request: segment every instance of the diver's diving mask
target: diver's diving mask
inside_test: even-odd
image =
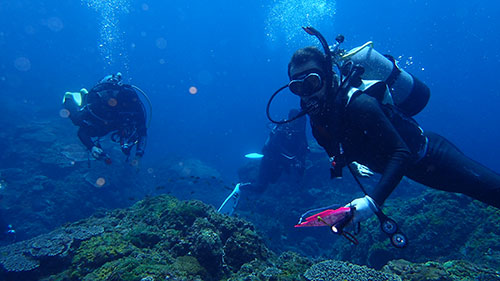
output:
[[[300,97],[307,97],[317,92],[321,89],[323,85],[323,81],[320,74],[313,72],[300,77],[299,79],[295,79],[289,82],[288,86],[291,92]]]

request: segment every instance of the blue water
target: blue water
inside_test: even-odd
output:
[[[62,0],[32,1],[0,1],[0,102],[13,112],[31,120],[49,120],[58,116],[62,94],[66,91],[92,87],[101,77],[111,72],[121,71],[127,81],[140,87],[150,95],[154,108],[144,166],[171,153],[196,157],[219,169],[228,178],[236,178],[236,169],[247,161],[243,155],[252,152],[259,152],[268,134],[265,108],[268,97],[279,87],[287,82],[286,67],[293,50],[318,42],[302,33],[299,26],[311,23],[332,41],[339,32],[346,36],[345,48],[355,47],[369,40],[373,40],[378,51],[400,57],[400,65],[426,83],[431,89],[432,95],[429,106],[416,117],[424,129],[438,132],[450,139],[469,156],[500,172],[499,118],[500,92],[496,83],[500,64],[499,46],[500,6],[496,1],[419,1],[415,0],[369,1],[258,0],[254,1],[131,1],[127,0],[91,1]],[[276,115],[285,114],[289,108],[299,105],[295,97],[282,97],[272,110]],[[193,86],[197,88],[197,94],[191,95],[188,89]],[[2,118],[9,119],[8,111]]]

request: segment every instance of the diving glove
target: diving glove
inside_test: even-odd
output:
[[[91,152],[92,156],[96,159],[100,159],[105,155],[104,151],[100,148],[96,146],[93,146],[91,150]]]
[[[368,168],[369,167],[363,165],[356,162],[352,162],[350,165],[354,168],[354,170],[358,176],[365,177],[369,177],[375,174]]]
[[[367,219],[374,215],[377,211],[378,213],[378,208],[375,202],[372,198],[367,195],[363,196],[365,197],[355,199],[350,203],[345,206],[348,207],[353,207],[355,208],[354,215],[352,222],[354,223],[358,223]]]
[[[100,148],[96,146],[93,146],[91,150],[91,153],[93,157],[97,160],[102,160],[108,165],[109,165],[113,162],[112,161],[108,154],[107,154]]]

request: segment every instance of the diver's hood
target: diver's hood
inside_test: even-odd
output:
[[[115,74],[108,75],[101,79],[99,83],[120,83],[122,79],[122,74],[119,72],[118,72]]]

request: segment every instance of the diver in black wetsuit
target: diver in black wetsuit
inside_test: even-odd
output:
[[[305,160],[306,156],[309,151],[305,130],[306,126],[306,118],[304,117],[289,123],[275,126],[271,132],[264,146],[262,151],[264,155],[260,163],[259,172],[256,184],[252,190],[259,192],[263,192],[270,183],[276,183],[283,171],[287,172],[292,177],[297,181],[300,181],[305,171]],[[289,113],[289,118],[296,116],[300,110],[292,109]]]
[[[288,122],[285,124],[277,124],[272,130],[262,150],[263,154],[260,164],[257,178],[254,182],[248,183],[238,183],[219,208],[218,212],[229,215],[232,215],[236,208],[240,198],[240,194],[249,191],[259,193],[264,192],[270,183],[276,183],[284,171],[288,173],[288,180],[293,183],[301,182],[305,169],[305,159],[309,150],[305,131],[306,125],[306,117],[296,118],[294,122]],[[296,109],[289,110],[289,118],[294,118],[300,111]]]
[[[73,93],[67,92],[64,97],[63,104],[69,113],[69,117],[76,126],[79,126],[78,137],[91,153],[94,158],[104,161],[110,165],[111,161],[109,157],[102,149],[98,139],[112,132],[111,139],[115,142],[119,143],[122,151],[128,158],[133,147],[136,146],[135,157],[131,164],[137,167],[144,152],[146,145],[147,128],[146,123],[146,110],[138,95],[137,91],[141,91],[136,87],[121,82],[121,72],[104,78],[88,92],[84,88],[78,93]]]
[[[314,46],[296,50],[287,69],[291,81],[289,85],[291,91],[300,97],[303,111],[310,116],[313,135],[331,158],[335,157],[335,165],[342,167],[354,160],[383,175],[372,193],[351,202],[350,206],[356,207],[353,222],[358,222],[373,215],[393,191],[404,176],[420,183],[436,189],[452,192],[462,193],[490,205],[500,208],[500,175],[465,156],[460,150],[440,135],[422,130],[415,121],[390,104],[382,104],[377,96],[382,96],[387,86],[378,89],[381,93],[366,94],[362,90],[349,96],[340,83],[331,83],[331,88],[326,86],[328,79],[337,80],[336,74],[328,70],[326,56]],[[335,77],[327,77],[328,72]]]

